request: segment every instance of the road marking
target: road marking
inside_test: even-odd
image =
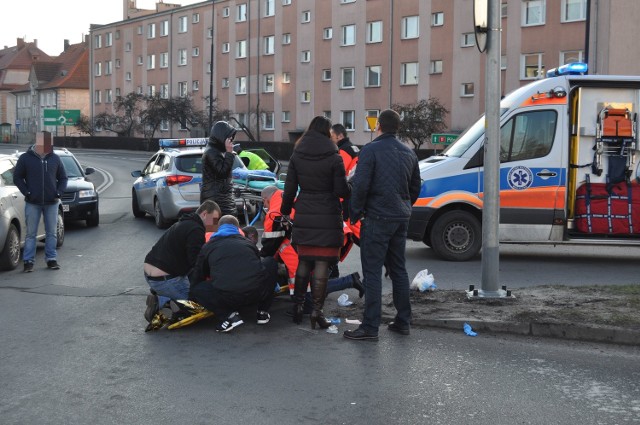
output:
[[[110,173],[99,168],[95,168],[96,171],[102,175],[104,180],[102,184],[98,187],[95,189],[99,194],[103,192],[111,186],[114,182],[113,176]]]

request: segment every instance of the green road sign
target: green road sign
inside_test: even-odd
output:
[[[80,115],[80,110],[66,110],[48,109],[44,109],[44,126],[73,126],[79,121]]]
[[[452,143],[456,140],[459,135],[457,134],[432,134],[431,139],[431,143],[434,144],[447,144],[447,145]]]

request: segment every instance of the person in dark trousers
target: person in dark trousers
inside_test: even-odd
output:
[[[36,250],[36,237],[39,223],[42,215],[44,220],[45,232],[45,259],[48,268],[57,271],[60,267],[57,261],[57,233],[58,211],[61,197],[66,187],[68,179],[60,157],[53,152],[51,133],[47,132],[39,132],[36,136],[36,143],[18,158],[13,175],[13,181],[25,198],[25,209],[26,229],[25,244],[23,252],[24,272],[33,272]]]
[[[351,181],[352,191],[350,203],[352,224],[361,219],[360,249],[365,291],[365,305],[362,323],[357,329],[344,331],[344,338],[356,340],[377,340],[381,317],[382,284],[381,279],[383,265],[387,265],[392,282],[393,300],[397,313],[393,321],[388,324],[388,330],[405,335],[409,335],[411,316],[410,293],[409,281],[405,263],[405,250],[408,224],[413,204],[418,198],[421,182],[417,156],[411,149],[399,141],[395,136],[400,126],[400,116],[395,111],[388,109],[380,113],[376,128],[378,136],[361,150],[356,171]]]
[[[220,207],[213,201],[208,200],[203,202],[193,214],[186,214],[164,232],[145,257],[143,267],[144,275],[152,293],[147,296],[146,303],[147,307],[144,314],[145,319],[151,324],[156,314],[171,300],[187,300],[189,295],[189,282],[188,275],[195,264],[199,253],[205,242],[206,227],[216,227],[221,215]]]
[[[244,323],[237,310],[243,307],[257,304],[256,322],[261,325],[269,322],[270,318],[269,312],[277,279],[277,264],[273,258],[261,259],[257,248],[253,242],[240,234],[238,220],[233,216],[227,215],[220,218],[218,230],[202,248],[190,278],[191,284],[190,298],[217,316],[220,320],[216,327],[217,332],[227,332]]]
[[[323,330],[331,325],[325,318],[322,310],[326,296],[330,265],[339,260],[340,250],[344,243],[343,221],[340,198],[349,198],[350,190],[346,180],[344,166],[336,146],[330,139],[331,121],[322,116],[316,116],[297,143],[289,162],[280,212],[287,217],[291,214],[295,204],[295,216],[292,233],[292,243],[296,248],[299,260],[294,283],[294,299],[296,310],[292,320],[296,323],[301,323],[305,293],[312,271],[311,288],[313,303],[313,310],[310,317],[311,326],[314,330],[317,323]]]
[[[211,200],[217,203],[221,210],[223,215],[236,215],[237,211],[233,195],[232,172],[235,155],[233,152],[233,141],[237,130],[228,123],[224,121],[218,121],[212,126],[210,134],[209,142],[202,156],[202,186],[201,190],[200,201]]]

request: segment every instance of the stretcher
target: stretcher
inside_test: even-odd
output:
[[[275,173],[268,170],[250,170],[238,167],[232,170],[232,176],[235,198],[242,200],[242,209],[244,214],[245,224],[252,225],[260,218],[262,211],[262,202],[261,193],[264,188],[274,185],[280,189],[284,189],[284,180],[278,178]],[[252,210],[255,210],[255,215],[251,220],[249,216]]]

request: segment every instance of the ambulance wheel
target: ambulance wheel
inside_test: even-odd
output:
[[[477,255],[480,251],[482,239],[481,229],[481,225],[479,221],[472,213],[461,210],[454,210],[444,214],[437,219],[432,228],[430,238],[432,248],[438,256],[449,261],[466,261]]]

